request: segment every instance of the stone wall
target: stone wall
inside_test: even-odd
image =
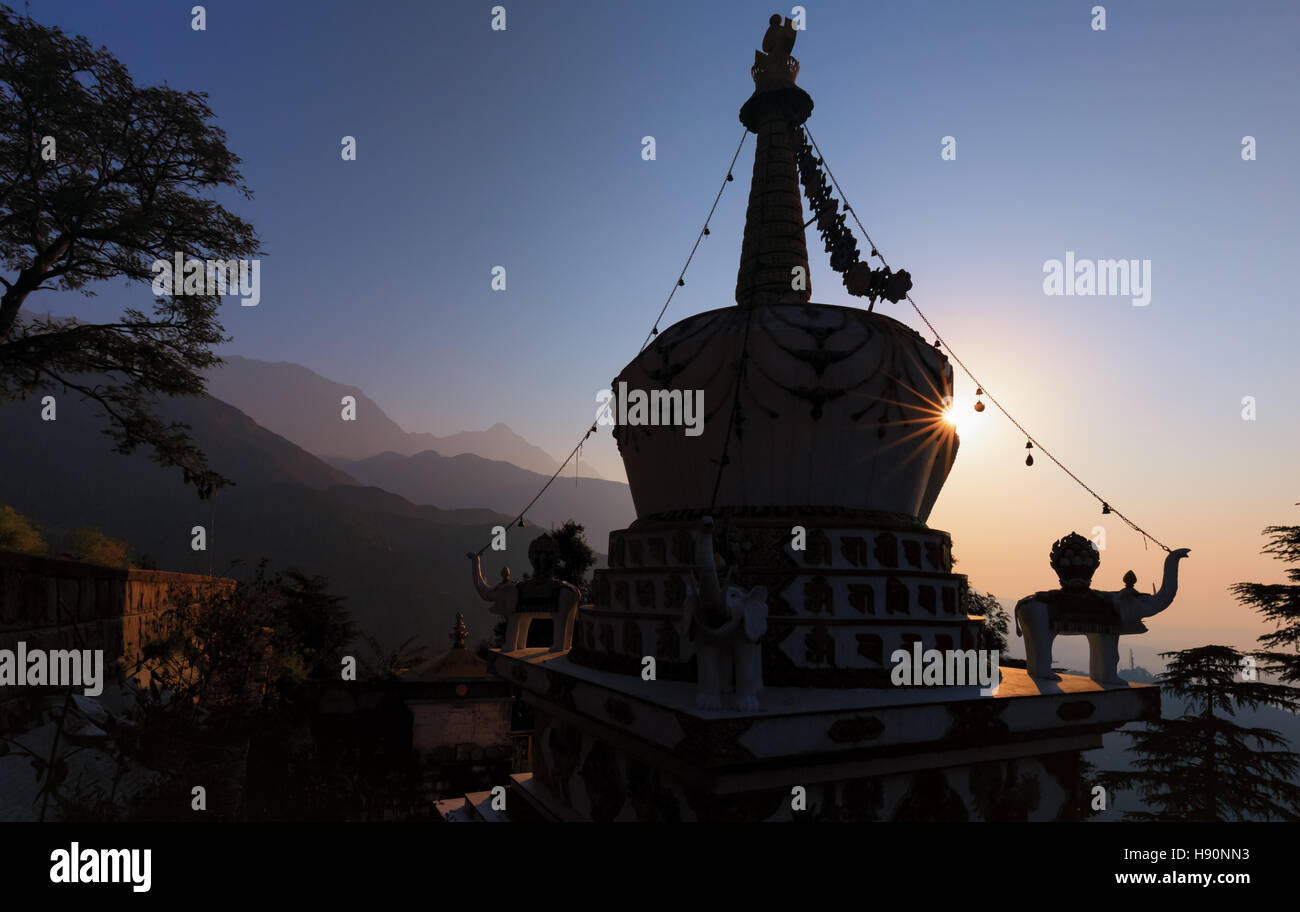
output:
[[[432,754],[444,748],[467,745],[471,748],[495,748],[508,749],[510,744],[510,703],[505,701],[485,701],[472,703],[408,703],[412,712],[413,724],[412,739],[414,748],[422,754]]]
[[[25,642],[28,649],[104,649],[104,669],[119,659],[127,669],[140,665],[143,647],[164,634],[165,614],[172,608],[187,604],[207,592],[234,589],[235,580],[190,574],[121,568],[0,550],[0,649],[15,650],[19,642]],[[0,687],[0,728],[14,729],[40,720],[30,718],[29,698],[40,696],[38,688]]]

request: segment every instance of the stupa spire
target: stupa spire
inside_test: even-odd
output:
[[[774,14],[751,71],[756,91],[739,111],[742,124],[757,136],[754,164],[736,288],[736,302],[743,307],[771,304],[806,304],[811,297],[803,212],[797,166],[798,131],[813,109],[811,96],[795,85],[800,63],[790,55],[797,35],[790,19]]]

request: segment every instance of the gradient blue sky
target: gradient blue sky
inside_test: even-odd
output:
[[[1256,555],[1265,523],[1299,521],[1296,280],[1300,187],[1297,73],[1300,3],[1107,2],[1107,32],[1090,30],[1090,2],[954,2],[806,3],[808,29],[798,35],[799,81],[817,103],[809,125],[842,186],[890,263],[913,273],[915,298],[960,356],[1029,429],[1105,496],[1171,546],[1192,546],[1180,618],[1153,647],[1183,647],[1215,635],[1245,647],[1258,628],[1222,591],[1235,579],[1276,577],[1280,567]],[[508,30],[490,30],[491,3],[207,2],[207,32],[192,32],[187,2],[32,3],[31,15],[108,46],[140,81],[205,91],[257,197],[237,210],[258,227],[265,252],[260,307],[224,307],[230,354],[295,362],[365,390],[407,429],[449,433],[503,422],[558,456],[567,452],[595,415],[595,395],[635,353],[678,274],[742,132],[736,111],[753,89],[748,69],[775,3],[507,3]],[[1052,538],[1102,521],[1095,503],[1044,460],[1026,470],[1022,438],[992,409],[964,430],[961,454],[931,524],[952,531],[960,560],[976,585],[1010,599],[1052,583],[1045,555]],[[662,323],[732,303],[753,143],[748,143],[682,290]],[[1070,250],[1079,257],[1151,259],[1153,295],[1145,309],[1120,298],[1045,297],[1042,264]],[[1112,522],[1098,585],[1113,589],[1131,565],[1146,589],[1160,562],[1138,537]],[[148,303],[147,288],[110,285],[95,299],[43,294],[32,306],[93,318],[129,302]],[[821,252],[812,234],[814,301],[853,305]],[[620,473],[616,450],[606,430],[583,451],[608,477]],[[492,266],[508,268],[508,292],[489,290]],[[358,161],[340,160],[341,136],[357,137]],[[1258,161],[1241,161],[1241,137],[1257,137]],[[1258,398],[1258,421],[1241,421],[1241,398]],[[940,160],[942,136],[957,137],[958,160]],[[657,161],[641,160],[642,136],[657,138]],[[958,376],[959,408],[969,408],[973,385]],[[886,311],[919,327],[909,308]]]

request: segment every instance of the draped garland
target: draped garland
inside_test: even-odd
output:
[[[876,269],[861,261],[857,243],[845,222],[845,213],[852,211],[846,205],[844,213],[839,211],[839,200],[834,198],[822,168],[823,162],[814,152],[804,131],[796,128],[793,132],[798,151],[796,155],[800,179],[814,215],[818,230],[829,254],[831,268],[841,274],[846,289],[851,295],[869,298],[869,312],[881,297],[895,304],[904,299],[912,287],[910,275],[906,270],[893,271],[887,266]],[[871,255],[878,256],[874,248]]]

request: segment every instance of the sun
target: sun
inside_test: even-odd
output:
[[[976,415],[968,408],[962,408],[955,400],[940,412],[943,423],[957,432],[959,437],[966,437],[973,429],[976,423],[971,420]]]
[[[960,432],[962,429],[954,406],[950,405],[942,412],[943,422],[950,427]]]

